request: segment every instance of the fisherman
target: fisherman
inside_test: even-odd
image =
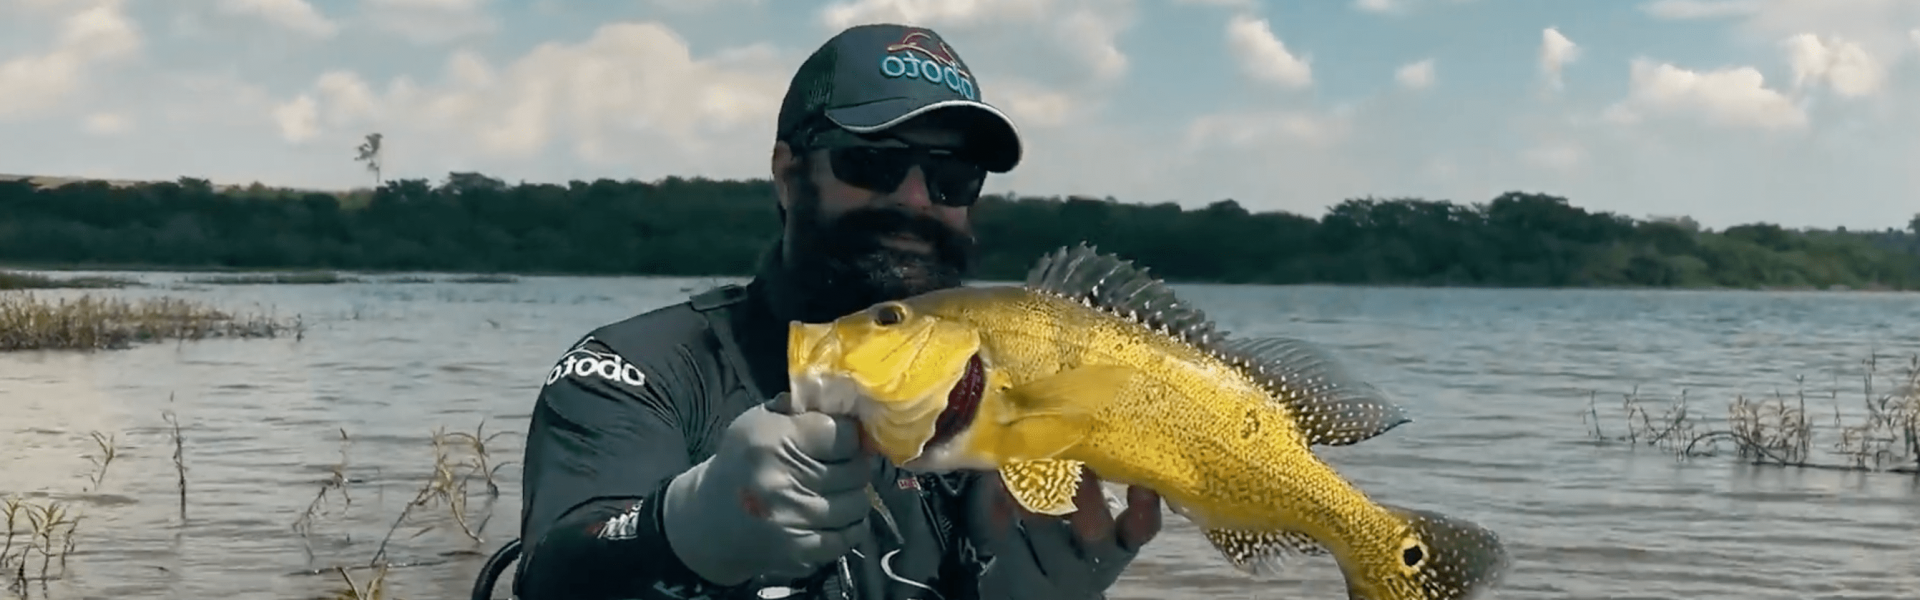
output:
[[[522,600],[792,598],[868,600],[1083,599],[1099,598],[1161,526],[1160,497],[1145,489],[1129,489],[1125,510],[1112,516],[1092,474],[1078,496],[1078,511],[1064,519],[1021,512],[993,473],[920,474],[905,472],[861,447],[856,425],[848,419],[794,410],[787,394],[786,349],[789,321],[822,322],[886,301],[962,284],[975,244],[969,214],[988,172],[1008,173],[1020,159],[1021,143],[1009,118],[980,99],[980,84],[941,36],[925,28],[863,24],[837,33],[806,60],[792,79],[778,116],[771,168],[784,230],[747,286],[722,286],[682,302],[594,329],[561,357],[538,394],[528,432],[524,468],[521,560],[513,591]],[[869,483],[887,508],[883,514],[868,496]]]

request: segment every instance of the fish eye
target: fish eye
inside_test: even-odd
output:
[[[1417,567],[1425,559],[1425,554],[1423,546],[1417,541],[1410,541],[1402,550],[1402,559],[1405,566],[1410,567]]]
[[[905,308],[897,304],[888,304],[877,307],[874,317],[874,321],[877,325],[885,327],[899,324],[905,320],[906,314]]]

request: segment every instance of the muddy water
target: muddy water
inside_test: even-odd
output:
[[[1644,395],[1672,395],[1684,387],[1703,412],[1717,416],[1734,393],[1770,394],[1804,374],[1820,415],[1833,410],[1824,392],[1838,383],[1846,411],[1858,408],[1860,362],[1871,350],[1900,355],[1920,351],[1920,304],[1910,295],[1189,287],[1188,294],[1236,332],[1301,334],[1329,345],[1413,409],[1417,422],[1364,445],[1327,452],[1334,464],[1382,500],[1434,508],[1487,524],[1506,535],[1520,562],[1503,598],[1916,598],[1920,584],[1920,480],[1911,476],[1754,467],[1723,458],[1676,461],[1667,453],[1591,444],[1581,417],[1595,389],[1605,410],[1637,384]],[[501,284],[371,284],[153,289],[120,293],[186,295],[228,306],[300,314],[311,328],[303,339],[169,343],[105,353],[19,353],[0,356],[0,493],[66,501],[84,516],[63,576],[29,591],[57,598],[313,598],[340,585],[334,565],[365,565],[433,469],[432,431],[506,431],[491,448],[494,461],[514,460],[536,385],[559,352],[588,328],[677,300],[710,280],[564,278]],[[510,465],[497,472],[503,495],[490,500],[476,480],[467,511],[481,542],[463,536],[444,505],[422,507],[386,544],[396,591],[409,598],[463,597],[486,554],[511,537],[517,521],[518,470]],[[1111,595],[1115,598],[1342,598],[1331,561],[1304,562],[1288,581],[1254,583],[1223,568],[1188,525],[1173,519]],[[303,537],[293,526],[337,467],[347,476],[347,498],[331,494]],[[167,411],[182,424],[188,483],[185,516],[181,515]],[[118,456],[93,490],[94,431],[114,434]],[[1603,424],[1610,434],[1623,431],[1616,409]],[[180,276],[145,274],[159,284]]]

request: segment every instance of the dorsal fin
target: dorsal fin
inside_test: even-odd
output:
[[[1287,337],[1261,337],[1226,340],[1221,343],[1221,357],[1254,379],[1269,393],[1274,401],[1288,409],[1311,445],[1345,446],[1370,439],[1411,420],[1403,408],[1393,403],[1376,387],[1349,374],[1326,351],[1311,343]]]
[[[1149,275],[1146,269],[1084,243],[1061,248],[1042,257],[1029,272],[1024,284],[1028,289],[1065,298],[1098,310],[1121,316],[1183,341],[1236,367],[1268,392],[1273,401],[1294,415],[1310,444],[1339,446],[1361,442],[1410,421],[1404,410],[1387,400],[1375,387],[1346,373],[1326,352],[1307,342],[1281,337],[1232,339],[1199,309],[1183,303],[1167,284]]]
[[[1054,295],[1127,318],[1211,352],[1225,336],[1201,310],[1184,304],[1167,284],[1149,275],[1146,269],[1112,254],[1100,252],[1092,246],[1083,243],[1070,247],[1062,247],[1040,259],[1029,272],[1024,285],[1029,289]]]

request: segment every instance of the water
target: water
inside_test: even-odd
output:
[[[1706,414],[1717,415],[1733,394],[1768,395],[1806,374],[1817,415],[1832,411],[1824,392],[1838,381],[1847,407],[1859,406],[1859,362],[1871,350],[1903,356],[1920,350],[1920,305],[1912,295],[1813,293],[1443,290],[1366,288],[1185,286],[1185,293],[1238,333],[1293,333],[1326,343],[1410,407],[1418,421],[1364,445],[1327,451],[1332,463],[1382,500],[1436,509],[1486,524],[1505,535],[1520,562],[1502,598],[1920,598],[1920,480],[1913,476],[1756,467],[1723,457],[1682,462],[1659,450],[1597,445],[1586,440],[1588,393],[1597,390],[1605,409],[1638,384],[1643,394],[1670,396],[1684,386]],[[15,353],[0,357],[0,493],[38,493],[72,501],[85,515],[67,575],[44,590],[60,598],[313,598],[339,586],[332,564],[364,564],[433,465],[428,437],[435,428],[514,432],[495,441],[495,460],[515,460],[536,387],[561,351],[589,328],[681,299],[713,280],[625,278],[527,278],[511,284],[368,284],[147,289],[115,293],[184,295],[236,309],[259,308],[300,315],[311,328],[304,339],[163,343],[106,353]],[[1226,569],[1185,522],[1169,515],[1166,528],[1111,594],[1115,598],[1343,598],[1330,560],[1303,563],[1292,581],[1254,584]],[[451,528],[402,527],[386,551],[393,560],[424,565],[393,570],[388,580],[405,597],[463,597],[485,556],[512,535],[517,521],[518,469],[509,465],[478,545]],[[341,429],[351,436],[346,465],[352,504],[319,517],[305,540],[290,528],[341,459]],[[190,480],[186,522],[180,521],[165,410],[180,415]],[[97,492],[85,493],[93,430],[116,433],[120,453]],[[474,496],[474,520],[484,519],[486,497]],[[1622,432],[1617,408],[1603,426]],[[180,275],[143,274],[157,283]]]

